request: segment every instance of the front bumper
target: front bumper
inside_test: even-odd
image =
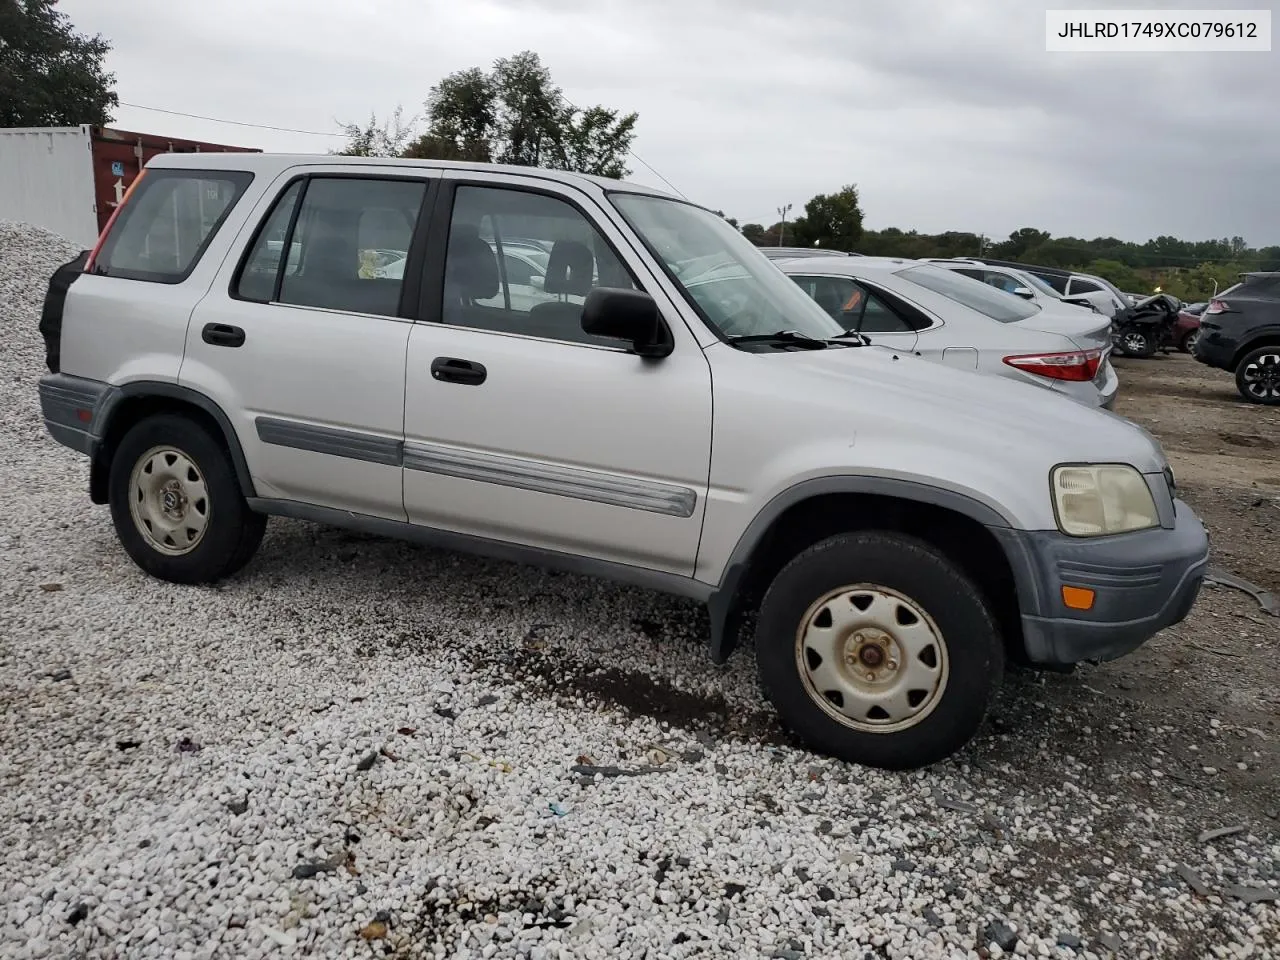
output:
[[[1119,658],[1135,650],[1159,631],[1183,620],[1192,609],[1207,571],[1209,559],[1209,537],[1197,516],[1185,502],[1176,500],[1172,526],[1101,538],[1075,538],[1051,531],[1005,531],[1000,534],[1013,567],[1019,597],[1024,646],[1028,659],[1035,664],[1063,666],[1085,661],[1101,661]],[[1062,586],[1084,587],[1095,591],[1094,604],[1088,612],[1068,609],[1062,599]]]

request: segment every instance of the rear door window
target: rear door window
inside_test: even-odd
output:
[[[92,272],[101,275],[160,283],[180,283],[189,275],[232,208],[252,181],[253,175],[246,171],[209,171],[147,168],[136,183],[95,257]]]
[[[392,317],[398,314],[405,265],[427,188],[427,181],[381,178],[320,175],[296,182],[284,191],[262,225],[237,280],[236,295],[244,299]]]

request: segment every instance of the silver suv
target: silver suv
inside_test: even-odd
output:
[[[950,368],[852,336],[715,212],[638,185],[529,168],[311,156],[168,154],[152,159],[84,265],[59,271],[45,318],[51,372],[39,382],[44,420],[51,435],[89,457],[89,499],[108,505],[123,549],[150,575],[184,584],[228,578],[252,558],[270,515],[293,517],[607,577],[703,600],[710,611],[710,656],[722,663],[736,644],[745,613],[758,612],[754,636],[762,685],[787,726],[819,751],[884,767],[919,767],[952,754],[977,732],[1007,659],[1052,666],[1122,656],[1189,612],[1204,576],[1209,550],[1203,526],[1179,499],[1160,446],[1138,426],[1032,386]],[[539,298],[516,297],[503,238],[549,247]],[[406,252],[400,276],[387,276],[382,252]]]

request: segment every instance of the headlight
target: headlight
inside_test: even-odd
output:
[[[1158,512],[1150,491],[1142,474],[1130,465],[1115,465],[1061,466],[1054,469],[1051,478],[1056,517],[1060,530],[1068,535],[1082,537],[1116,534],[1159,526]]]

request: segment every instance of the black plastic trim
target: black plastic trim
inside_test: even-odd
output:
[[[771,526],[783,512],[803,501],[834,493],[870,494],[924,503],[955,511],[995,531],[1012,527],[1011,522],[993,507],[962,494],[914,481],[863,475],[839,475],[803,481],[781,492],[762,508],[740,537],[731,554],[708,606],[711,617],[711,657],[717,663],[724,663],[733,648],[732,627],[736,621],[735,613],[738,590],[753,555]]]
[[[706,602],[713,590],[711,585],[677,574],[449,531],[430,527],[287,500],[250,498],[249,507],[259,513],[310,521],[422,544],[437,548],[600,578]]]

